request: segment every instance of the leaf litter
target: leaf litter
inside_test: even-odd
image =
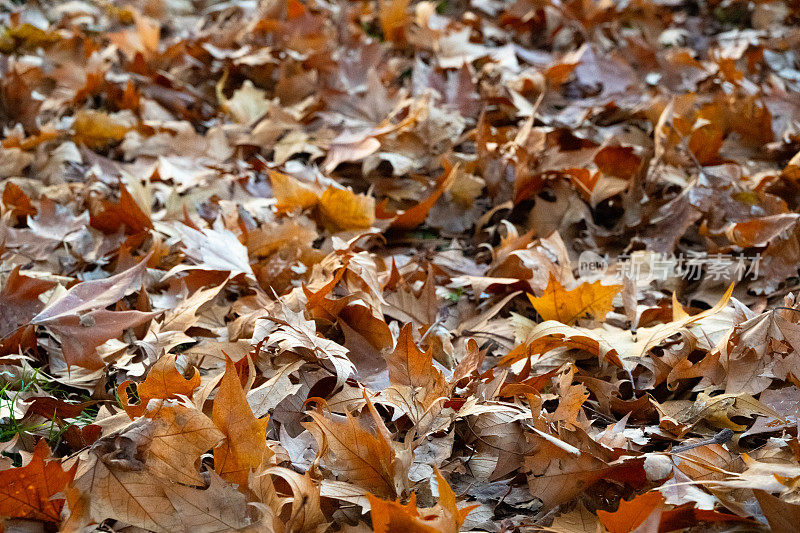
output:
[[[0,11],[0,504],[4,530],[357,532],[434,531],[782,531],[794,528],[799,515],[800,277],[800,58],[797,53],[799,9],[793,2],[724,0],[513,0],[323,2],[291,0],[230,1],[132,0],[117,2],[3,2]]]

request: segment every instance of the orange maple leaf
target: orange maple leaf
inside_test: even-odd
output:
[[[175,365],[177,356],[173,354],[168,354],[161,357],[150,370],[144,382],[137,386],[137,392],[140,400],[139,404],[128,404],[127,388],[133,381],[127,380],[117,387],[117,392],[130,419],[143,415],[150,399],[172,399],[180,395],[190,397],[195,389],[200,386],[200,374],[194,368],[191,378],[186,378],[178,370]]]
[[[373,530],[377,533],[457,533],[470,511],[479,506],[475,505],[457,509],[455,494],[437,468],[436,470],[439,494],[439,502],[435,507],[418,509],[416,505],[416,495],[412,493],[409,503],[403,504],[398,501],[383,500],[371,494],[366,495],[370,501]]]
[[[78,464],[65,471],[58,460],[47,460],[50,454],[49,448],[44,440],[40,440],[29,463],[23,467],[13,468],[0,472],[0,515],[5,517],[37,520],[55,523],[59,522],[64,499],[50,499],[56,494],[63,491],[74,478]]]
[[[616,512],[608,512],[600,510],[597,513],[601,522],[610,533],[628,533],[636,529],[647,520],[649,519],[654,512],[659,512],[665,500],[664,496],[659,492],[650,492],[637,496],[629,501],[622,500]],[[660,516],[658,516],[655,523],[656,526],[660,521]]]

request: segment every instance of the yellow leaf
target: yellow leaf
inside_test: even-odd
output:
[[[372,197],[361,194],[356,194],[350,190],[328,187],[320,199],[320,210],[326,220],[342,230],[370,228],[375,220],[375,203]]]
[[[572,324],[580,318],[587,316],[602,321],[608,312],[612,310],[612,301],[622,288],[622,285],[602,285],[599,280],[592,283],[585,282],[574,289],[567,291],[551,273],[544,294],[540,297],[529,296],[531,303],[544,320],[556,320],[566,324]]]
[[[380,0],[380,6],[379,17],[386,41],[401,41],[404,29],[410,22],[410,17],[407,12],[409,3],[409,0]]]
[[[81,110],[76,113],[73,128],[75,141],[83,144],[90,148],[103,148],[109,144],[123,140],[127,132],[131,129],[130,126],[115,118],[105,113],[91,110]]]
[[[316,205],[319,200],[318,195],[310,188],[291,176],[275,171],[270,171],[270,178],[273,190],[273,194],[277,201],[276,207],[279,213],[284,213],[299,209],[305,209]]]

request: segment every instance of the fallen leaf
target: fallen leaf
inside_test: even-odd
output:
[[[604,321],[606,314],[612,310],[612,301],[622,288],[622,285],[603,285],[599,280],[592,283],[585,282],[574,289],[567,291],[551,273],[547,287],[541,297],[529,296],[531,303],[544,320],[556,320],[569,325],[586,316],[600,321]]]
[[[78,465],[74,464],[70,469],[64,471],[60,461],[49,458],[51,451],[43,438],[36,446],[30,462],[24,466],[0,471],[0,514],[4,517],[43,521],[58,524],[61,519],[61,510],[64,504],[64,498],[52,498],[57,494],[62,492],[73,480]]]

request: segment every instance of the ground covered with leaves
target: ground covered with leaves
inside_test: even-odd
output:
[[[169,0],[5,2],[0,7],[0,511],[6,531],[308,532],[607,531],[790,531],[800,523],[800,305],[794,296],[800,287],[800,6],[797,2],[644,0],[234,1]]]

